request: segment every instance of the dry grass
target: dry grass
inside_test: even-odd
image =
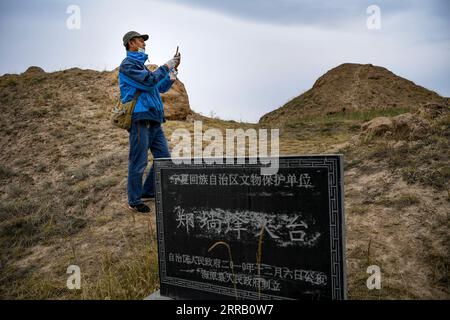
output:
[[[113,101],[116,88],[112,74],[73,69],[34,77],[28,75],[0,77],[0,109],[5,116],[0,119],[0,146],[3,151],[0,157],[0,298],[29,299],[141,299],[158,288],[157,261],[154,216],[133,216],[125,209],[128,144],[128,133],[110,128],[107,116],[103,113]],[[398,136],[354,142],[351,137],[359,134],[361,124],[372,116],[395,115],[406,110],[398,107],[389,110],[356,112],[295,120],[280,128],[280,154],[297,154],[331,152],[343,152],[345,159],[345,170],[349,295],[351,299],[449,298],[448,220],[449,204],[448,118],[436,120],[426,136],[414,139]],[[269,128],[258,125],[200,117],[203,121],[203,129],[216,128],[224,133],[227,128]],[[369,264],[380,264],[383,274],[382,291],[368,291],[365,284]],[[66,288],[66,268],[72,264],[80,265],[82,275],[82,290],[72,292]],[[168,121],[163,127],[168,140],[175,129],[186,128],[193,134],[193,125],[191,121]],[[12,108],[18,101],[28,108]],[[393,147],[399,140],[406,141],[402,146]],[[78,89],[67,85],[76,82]]]

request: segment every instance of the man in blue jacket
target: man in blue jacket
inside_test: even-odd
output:
[[[152,72],[145,66],[148,56],[145,52],[145,42],[150,37],[134,31],[130,31],[123,36],[123,43],[127,51],[127,56],[122,62],[119,68],[119,82],[122,104],[138,97],[132,117],[132,123],[129,135],[129,142],[130,146],[128,168],[128,180],[127,187],[129,208],[135,211],[143,213],[150,213],[150,208],[143,203],[143,199],[154,199],[155,193],[153,164],[146,178],[142,185],[143,174],[148,164],[148,149],[150,149],[154,158],[170,157],[168,144],[161,126],[165,121],[163,104],[160,95],[170,89],[176,78],[176,69],[180,63],[180,54],[178,53],[169,61]]]

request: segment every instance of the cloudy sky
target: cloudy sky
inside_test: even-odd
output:
[[[367,63],[383,66],[403,77],[445,96],[450,96],[450,28],[448,16],[450,0],[383,0],[379,1],[349,0],[332,1],[300,0],[123,0],[24,0],[10,1],[0,0],[0,27],[2,38],[0,45],[0,73],[21,73],[34,64],[49,72],[75,67],[103,70],[111,70],[117,67],[125,55],[121,37],[130,29],[149,34],[150,38],[147,48],[151,63],[162,64],[171,58],[178,44],[182,55],[179,78],[185,83],[193,110],[206,115],[214,114],[222,118],[255,122],[264,114],[278,107],[311,87],[316,79],[327,71],[344,62]],[[369,29],[367,23],[374,12],[366,9],[374,4],[380,8],[380,29]],[[74,22],[74,11],[68,10],[72,4],[80,9],[80,28],[69,28],[67,22]]]

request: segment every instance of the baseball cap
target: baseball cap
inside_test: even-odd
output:
[[[134,38],[138,37],[142,37],[146,42],[149,38],[150,37],[146,34],[141,35],[141,34],[135,31],[130,31],[126,33],[123,38],[123,45],[126,46],[128,42],[129,41]]]

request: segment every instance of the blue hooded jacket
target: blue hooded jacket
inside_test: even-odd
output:
[[[165,93],[170,89],[174,81],[170,80],[168,66],[161,66],[153,72],[148,70],[144,63],[148,58],[148,54],[137,52],[127,51],[127,56],[122,62],[119,68],[119,84],[122,104],[132,100],[135,94],[137,89],[142,91],[137,101],[132,117],[133,122],[141,120],[153,120],[161,123],[165,122],[164,109],[160,93]]]

